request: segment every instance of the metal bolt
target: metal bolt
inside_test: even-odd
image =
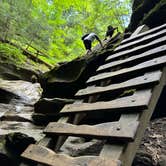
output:
[[[117,130],[119,131],[121,129],[119,125],[116,129]]]

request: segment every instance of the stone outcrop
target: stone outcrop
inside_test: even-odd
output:
[[[48,98],[43,98],[39,100],[34,106],[34,111],[37,113],[48,114],[46,113],[58,114],[60,110],[64,107],[65,104],[70,104],[74,102],[74,100],[70,99],[53,98],[50,99]]]
[[[164,0],[134,0],[133,3],[132,11],[132,15],[131,18],[130,23],[127,29],[128,31],[132,32],[139,26],[145,24],[150,28],[152,28],[156,26],[158,26],[165,23],[166,17],[166,10],[165,12],[166,6],[166,1]]]
[[[26,147],[30,144],[40,140],[43,136],[42,131],[43,127],[34,125],[33,122],[32,116],[34,109],[33,105],[40,99],[42,94],[42,90],[40,84],[38,83],[33,84],[29,82],[20,80],[6,80],[0,79],[0,159],[1,163],[0,165],[5,166],[13,166],[18,165],[18,163],[20,159],[20,153],[25,150]]]
[[[17,66],[13,64],[3,63],[0,62],[0,78],[8,80],[23,80],[31,82],[31,78],[34,74],[35,75],[39,76],[41,72],[36,72],[38,71],[31,70],[27,68],[17,67]]]
[[[104,44],[104,48],[101,48],[99,44],[94,48],[92,53],[76,59],[70,62],[65,62],[56,67],[50,71],[47,72],[42,75],[41,81],[41,85],[44,91],[43,94],[44,97],[48,97],[69,98],[73,98],[74,94],[78,91],[78,89],[86,87],[85,83],[88,78],[95,73],[96,70],[99,65],[103,63],[105,59],[115,47],[121,41],[122,37],[119,32],[112,40],[105,41]]]
[[[23,81],[22,80],[12,81],[4,80],[0,79],[0,100],[1,104],[3,101],[1,100],[5,100],[5,103],[11,103],[15,104],[18,103],[24,105],[33,105],[40,99],[42,94],[42,90],[40,84],[38,83],[33,84],[29,82]]]
[[[3,166],[15,166],[19,165],[20,159],[20,155],[26,148],[29,144],[35,143],[35,141],[33,137],[29,137],[28,135],[20,133],[16,132],[18,133],[12,133],[2,136],[0,136],[0,164]]]

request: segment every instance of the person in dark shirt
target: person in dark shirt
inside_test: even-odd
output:
[[[107,28],[106,34],[105,35],[105,39],[104,40],[108,39],[106,38],[108,37],[112,38],[113,34],[116,29],[118,30],[118,27],[113,28],[110,24]]]
[[[92,43],[95,39],[99,41],[100,45],[103,47],[102,43],[98,36],[94,33],[93,32],[89,34],[86,34],[81,38],[83,41],[85,47],[87,51],[87,53],[88,53],[92,51],[91,49],[92,45]]]

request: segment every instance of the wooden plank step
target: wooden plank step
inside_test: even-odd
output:
[[[141,63],[133,67],[127,68],[122,69],[114,72],[108,72],[99,74],[89,78],[87,82],[87,83],[91,83],[91,84],[96,82],[99,81],[104,80],[109,78],[110,79],[114,77],[120,77],[125,76],[129,75],[127,76],[137,75],[137,73],[147,72],[151,70],[156,70],[154,69],[160,68],[166,64],[166,56],[162,56],[162,57],[152,59],[152,60],[147,61],[143,63]]]
[[[147,44],[132,48],[132,49],[122,51],[111,55],[107,57],[106,62],[106,63],[110,61],[112,61],[118,58],[120,58],[126,55],[131,55],[138,54],[138,52],[143,52],[147,50],[148,49],[149,49],[159,46],[163,43],[166,43],[166,36],[162,37],[158,39],[154,40],[151,42],[150,42]]]
[[[149,30],[149,27],[144,24],[138,27],[137,28],[130,36],[130,38],[131,38],[141,33]],[[145,36],[146,36],[146,35],[145,34]]]
[[[151,95],[151,91],[149,90],[142,90],[135,92],[132,96],[122,97],[114,100],[103,102],[87,103],[75,104],[71,104],[65,105],[61,111],[60,110],[60,114],[64,114],[69,113],[67,114],[76,113],[90,112],[99,111],[103,111],[101,110],[108,111],[121,111],[119,112],[128,111],[132,111],[135,109],[144,109],[148,107],[148,105]]]
[[[97,72],[102,72],[108,69],[112,69],[111,68],[124,65],[133,64],[140,63],[138,62],[145,60],[143,61],[151,59],[155,57],[160,56],[165,53],[166,55],[166,45],[162,45],[162,46],[152,49],[141,54],[135,55],[123,60],[120,60],[114,61],[110,63],[108,63],[99,67],[97,70]]]
[[[136,133],[139,123],[140,122],[136,121],[129,123],[125,124],[127,125],[121,125],[120,122],[112,122],[104,123],[96,125],[75,125],[67,123],[50,122],[44,130],[44,133],[50,136],[59,135],[77,136],[80,137],[80,136],[96,138],[103,138],[101,139],[109,138],[113,140],[124,141],[124,142],[133,141]]]
[[[22,154],[21,156],[28,159],[38,162],[42,164],[45,164],[49,166],[98,166],[96,165],[103,166],[119,166],[121,165],[120,161],[116,160],[108,159],[97,156],[89,156],[73,157],[68,156],[64,154],[58,154],[51,150],[47,148],[42,146],[36,145],[31,144]]]
[[[127,90],[133,88],[133,89],[142,88],[148,87],[157,84],[159,82],[161,75],[161,71],[156,71],[152,73],[146,73],[145,75],[131,79],[127,81],[117,84],[112,84],[108,86],[102,87],[87,87],[86,89],[82,89],[78,91],[78,92],[74,95],[78,97],[80,96],[82,97],[92,95],[101,94],[107,92],[111,93],[117,91]]]
[[[159,84],[153,88],[152,93],[151,101],[150,101],[148,109],[142,112],[139,117],[140,124],[136,134],[134,142],[127,144],[127,146],[123,144],[105,144],[102,151],[101,152],[100,156],[103,156],[109,158],[120,159],[122,162],[124,166],[131,166],[132,164],[133,159],[141,141],[146,127],[149,122],[151,116],[155,108],[160,95],[161,95],[162,90],[166,83],[166,67],[163,68],[162,73],[161,79]],[[126,114],[127,120],[130,114]],[[126,120],[123,122],[126,123]],[[124,121],[124,118],[123,119]]]
[[[134,40],[136,40],[146,35],[147,35],[158,32],[159,31],[166,28],[166,24],[163,24],[163,25],[156,27],[145,32],[143,32],[137,35],[130,38],[128,38],[122,41],[121,44],[122,45],[126,43],[130,42]]]
[[[150,41],[165,35],[166,33],[166,29],[163,30],[158,32],[154,34],[151,34],[147,36],[141,38],[132,42],[127,43],[119,46],[114,50],[119,52],[120,50],[129,49],[129,47],[142,44],[143,43],[144,44],[149,41],[150,43]]]

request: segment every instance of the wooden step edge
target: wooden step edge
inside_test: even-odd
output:
[[[113,160],[113,159],[96,156],[90,156],[72,157],[68,156],[64,154],[58,154],[51,150],[45,147],[37,145],[32,144],[28,146],[28,147],[21,155],[21,157],[34,161],[39,162],[37,163],[45,164],[49,166],[86,166],[84,165],[91,166],[121,166],[121,162],[118,160]]]
[[[166,28],[166,24],[162,24],[164,25],[158,26],[149,30],[136,35],[136,36],[131,37],[123,40],[120,45],[122,45],[128,42],[130,42],[134,40],[136,40],[141,37],[147,35],[151,33],[155,33],[155,32],[160,30]]]
[[[132,142],[134,139],[139,123],[138,121],[133,121],[135,122],[131,122],[125,125],[121,125],[121,123],[117,122],[112,122],[104,123],[96,125],[75,125],[67,123],[50,122],[44,130],[43,132],[47,135],[52,136],[59,135],[76,136],[81,137],[79,136],[86,137],[102,139],[108,139],[125,142]]]
[[[145,74],[145,75],[134,78],[121,83],[113,84],[107,86],[101,87],[91,87],[91,86],[84,89],[80,89],[75,95],[77,97],[84,97],[86,96],[100,94],[107,93],[111,94],[111,93],[124,90],[128,90],[132,88],[135,89],[142,88],[142,89],[146,87],[153,86],[159,83],[159,82],[161,75],[161,71],[155,71],[157,72],[149,73]]]

